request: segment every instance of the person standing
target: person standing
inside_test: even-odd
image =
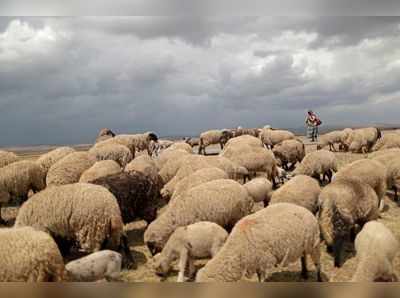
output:
[[[305,121],[305,122],[307,126],[307,137],[311,139],[312,143],[313,142],[317,141],[318,135],[318,126],[322,123],[321,121],[313,111],[309,110],[308,113],[307,117]]]

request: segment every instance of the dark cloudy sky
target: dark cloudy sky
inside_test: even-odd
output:
[[[108,127],[119,133],[131,133],[152,130],[162,135],[192,135],[211,128],[262,126],[266,124],[281,127],[298,127],[303,125],[306,110],[310,108],[318,112],[326,124],[365,125],[372,123],[400,123],[400,17],[388,17],[181,17],[74,17],[50,18],[0,17],[0,146],[28,144],[60,144],[92,142],[100,128]]]

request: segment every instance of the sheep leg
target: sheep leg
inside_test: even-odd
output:
[[[184,282],[185,280],[185,279],[184,275],[188,260],[188,251],[187,249],[183,249],[180,254],[180,258],[178,268],[179,266],[179,272],[177,282]]]
[[[317,280],[318,282],[322,282],[321,269],[321,264],[320,259],[321,253],[319,245],[314,249],[314,250],[311,255],[311,258],[316,268],[317,272]]]
[[[394,186],[394,201],[398,202],[399,200],[398,195],[398,191],[396,186]]]
[[[342,264],[341,263],[341,258],[342,250],[344,242],[344,238],[342,237],[340,237],[334,241],[333,247],[334,261],[334,266],[338,268],[340,268]]]
[[[123,259],[123,267],[130,269],[136,269],[137,267],[137,265],[134,259],[131,254],[128,243],[128,240],[126,235],[123,235],[121,238],[122,241],[121,246],[122,253]]]
[[[301,265],[302,269],[301,274],[302,278],[307,279],[308,279],[308,275],[307,264],[306,254],[304,254],[301,258]]]
[[[2,204],[0,204],[0,225],[5,225],[8,223],[2,218],[1,214],[1,210]]]
[[[256,272],[258,279],[259,282],[265,282],[266,276],[266,274],[264,270],[258,269],[257,268]]]

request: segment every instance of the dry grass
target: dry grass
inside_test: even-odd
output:
[[[157,276],[152,268],[152,261],[150,253],[143,243],[143,233],[146,226],[143,221],[138,221],[130,224],[125,227],[128,233],[130,247],[134,257],[138,263],[138,268],[135,270],[123,271],[121,279],[126,282],[160,282],[161,278]],[[339,269],[333,268],[333,259],[331,255],[327,253],[325,245],[321,248],[322,256],[322,263],[323,277],[325,281],[349,281],[355,270],[357,262],[354,256],[354,249],[350,243],[346,247],[344,265]],[[303,281],[300,275],[300,260],[285,268],[277,268],[270,272],[268,281],[280,282]],[[386,211],[382,214],[382,218],[379,220],[392,230],[395,235],[400,239],[400,207],[388,197],[386,200],[388,207]],[[336,153],[339,163],[339,168],[344,165],[364,157],[362,154],[340,153]],[[22,152],[21,159],[35,159],[44,152],[34,152]],[[310,271],[310,278],[306,281],[316,281],[315,269],[310,258],[307,263]],[[7,210],[3,210],[3,215],[7,218],[11,218],[15,216],[17,211],[14,207]],[[165,281],[176,281],[177,277],[177,268],[175,263],[174,269]],[[395,260],[395,270],[397,275],[400,276],[400,254]],[[315,150],[315,145],[307,144],[307,151]],[[218,147],[212,146],[208,152],[213,153],[218,151]],[[204,260],[196,262],[196,266],[200,267],[206,262]],[[255,277],[249,281],[257,281]]]

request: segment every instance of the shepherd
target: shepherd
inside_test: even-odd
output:
[[[313,142],[317,141],[318,135],[318,128],[322,123],[322,122],[312,110],[309,110],[308,113],[307,117],[305,121],[307,128],[307,137]]]

